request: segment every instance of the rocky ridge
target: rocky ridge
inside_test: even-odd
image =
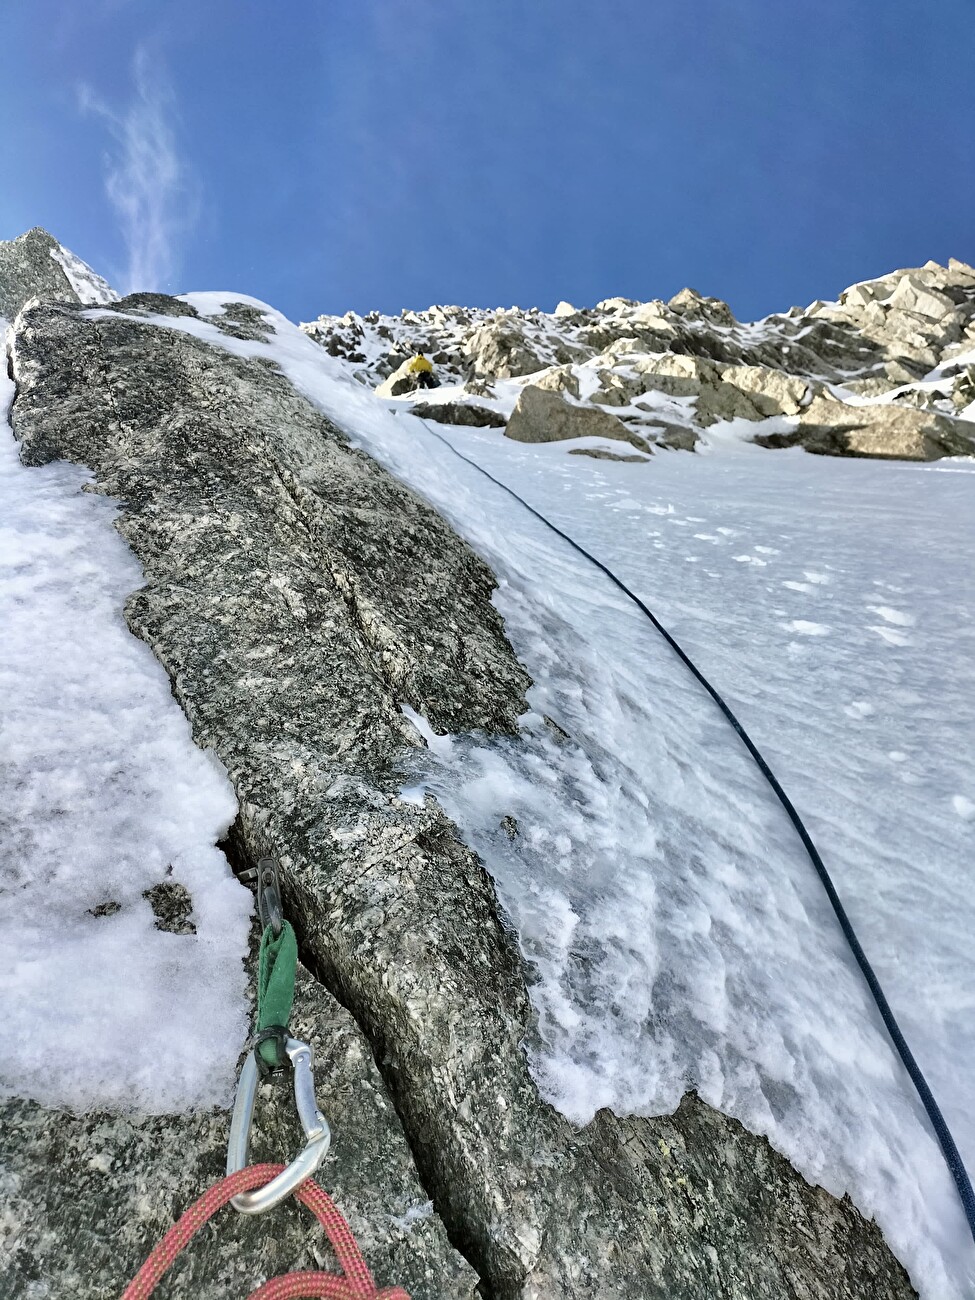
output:
[[[667,302],[611,298],[583,310],[561,302],[553,313],[513,308],[492,311],[439,306],[394,317],[375,314],[320,318],[301,327],[378,394],[409,411],[416,397],[397,370],[419,349],[435,364],[442,389],[423,393],[424,415],[452,423],[475,423],[457,411],[467,405],[491,409],[508,424],[507,436],[530,442],[584,438],[622,439],[647,453],[656,445],[691,449],[709,427],[720,421],[746,421],[756,427],[744,434],[767,446],[802,446],[817,453],[926,459],[972,453],[975,416],[975,269],[953,258],[945,268],[933,262],[851,286],[834,302],[821,301],[752,323],[737,323],[727,304],[686,289]],[[612,452],[605,446],[578,449],[593,455]],[[536,397],[535,389],[558,395],[559,401]]]
[[[223,760],[241,809],[226,852],[238,866],[271,852],[281,861],[287,910],[298,931],[305,968],[296,1024],[319,1052],[319,1091],[337,1136],[321,1177],[338,1194],[381,1281],[404,1283],[415,1300],[444,1296],[544,1300],[565,1296],[843,1300],[903,1300],[914,1292],[878,1232],[850,1204],[806,1183],[767,1143],[689,1094],[672,1117],[620,1119],[604,1111],[581,1131],[544,1103],[529,1073],[523,1045],[534,1033],[524,963],[488,876],[433,798],[418,806],[399,798],[404,758],[424,741],[400,709],[407,703],[441,732],[516,732],[528,681],[490,601],[495,577],[431,508],[358,450],[272,366],[167,328],[166,321],[200,316],[186,301],[136,294],[99,313],[29,295],[10,337],[10,364],[18,388],[11,419],[27,466],[65,457],[91,468],[97,489],[122,503],[118,528],[142,563],[146,583],[127,600],[125,619],[163,664],[197,741]],[[56,1295],[66,1280],[80,1300],[108,1300],[167,1222],[220,1168],[226,1116],[67,1116],[12,1100],[3,1105],[8,1248],[0,1279],[15,1294]],[[256,1225],[207,1240],[172,1283],[171,1295],[239,1295],[245,1280],[313,1259],[322,1242],[294,1212],[270,1234]],[[269,327],[254,307],[239,303],[206,323],[236,337],[257,338]],[[279,1113],[267,1099],[270,1149],[288,1147]],[[118,1238],[104,1226],[118,1215],[137,1224]]]
[[[12,241],[0,241],[0,316],[12,321],[25,304],[33,297],[92,305],[103,305],[118,300],[118,295],[104,279],[42,229],[36,227]]]

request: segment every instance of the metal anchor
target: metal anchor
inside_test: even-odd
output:
[[[275,937],[280,935],[283,925],[283,909],[276,858],[265,857],[260,859],[256,867],[248,867],[238,872],[238,879],[250,888],[256,890],[259,917],[262,929],[270,925]]]

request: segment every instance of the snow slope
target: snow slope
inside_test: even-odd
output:
[[[72,289],[82,304],[106,304],[118,300],[119,294],[86,263],[61,244],[50,250],[50,256],[62,269]]]
[[[188,723],[170,693],[168,678],[146,645],[130,634],[122,618],[123,601],[142,581],[141,569],[113,527],[114,503],[83,490],[91,475],[63,462],[29,470],[21,465],[7,417],[14,390],[4,367],[0,377],[0,759],[0,899],[0,944],[7,955],[0,972],[3,1012],[0,1094],[26,1096],[53,1108],[169,1111],[227,1103],[232,1094],[236,1061],[248,1029],[244,973],[251,901],[214,845],[236,815],[236,803],[224,770],[192,744]],[[191,894],[195,935],[159,931],[146,891],[160,884],[181,885]]]
[[[158,316],[152,323],[194,334],[238,354],[269,357],[362,446],[434,503],[489,561],[502,580],[495,600],[535,684],[520,738],[435,737],[420,717],[430,747],[404,777],[404,798],[434,792],[491,869],[537,977],[532,993],[541,1028],[531,1055],[545,1095],[581,1124],[602,1104],[632,1114],[666,1111],[690,1088],[772,1141],[805,1175],[874,1215],[927,1300],[955,1300],[975,1282],[972,1243],[941,1155],[794,831],[727,723],[642,615],[561,542],[408,415],[394,416],[282,316],[263,308],[275,335],[268,344],[231,339],[206,321]],[[970,1120],[975,986],[965,940],[973,929],[971,559],[975,531],[972,462],[919,466],[827,459],[742,445],[728,426],[712,427],[707,456],[658,453],[648,467],[587,462],[550,445],[514,445],[493,432],[439,429],[617,569],[659,612],[732,701],[807,820],[969,1161],[975,1163],[975,1131]],[[186,297],[205,316],[240,295],[198,294]]]
[[[442,738],[413,783],[435,792],[488,863],[536,969],[543,1042],[534,1050],[535,1075],[551,1101],[582,1124],[603,1104],[625,1114],[673,1109],[686,1087],[769,1138],[806,1176],[876,1217],[925,1296],[969,1295],[975,1254],[952,1184],[907,1077],[895,1057],[802,847],[729,727],[644,620],[513,504],[423,443],[404,453],[389,434],[380,446],[431,497],[437,487],[411,463],[427,457],[443,478],[437,501],[509,581],[497,600],[517,650],[536,679],[528,738],[515,745]],[[658,454],[651,468],[586,463],[540,446],[512,446],[496,434],[447,431],[447,436],[614,568],[657,612],[731,701],[804,815],[970,1166],[975,1168],[971,1081],[975,1067],[975,978],[970,956],[975,917],[975,675],[972,638],[975,464],[954,464],[955,474],[774,452],[729,443],[708,459]],[[577,743],[560,747],[538,718],[552,716]],[[521,832],[512,843],[499,824],[513,814]],[[405,417],[400,442],[423,436]]]

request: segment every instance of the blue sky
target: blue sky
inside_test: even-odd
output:
[[[833,295],[850,282],[931,259],[975,261],[975,0],[489,0],[4,0],[0,69],[0,239],[41,224],[121,288],[236,289],[264,298],[297,320],[328,312],[427,306],[433,302],[552,307],[562,297],[582,306],[611,295],[667,298],[687,284],[726,299],[743,320]]]

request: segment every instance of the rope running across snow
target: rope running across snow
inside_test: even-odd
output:
[[[829,899],[844,935],[869,988],[892,1041],[916,1089],[936,1135],[960,1197],[971,1234],[975,1241],[975,1192],[958,1148],[934,1095],[902,1032],[877,976],[865,953],[822,858],[800,816],[766,760],[726,701],[647,605],[606,565],[526,501],[515,491],[457,448],[425,420],[420,420],[426,430],[458,457],[492,482],[598,569],[641,610],[713,700],[734,729],[778,798],[803,843]]]

